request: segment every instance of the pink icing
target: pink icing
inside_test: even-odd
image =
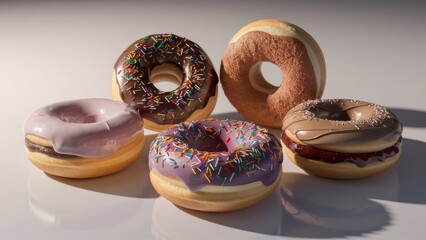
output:
[[[120,102],[107,99],[82,99],[59,102],[38,109],[31,114],[27,119],[24,125],[24,129],[25,135],[32,134],[43,138],[49,141],[57,153],[72,155],[88,158],[101,158],[112,154],[116,151],[131,137],[142,130],[143,123],[139,114],[136,109],[126,104]]]
[[[231,120],[224,120],[206,119],[173,125],[159,134],[157,138],[152,142],[149,154],[149,169],[155,168],[161,175],[171,175],[180,179],[191,191],[195,192],[207,185],[232,186],[247,184],[258,181],[262,182],[266,186],[271,184],[278,178],[283,158],[280,142],[268,130],[250,122]]]

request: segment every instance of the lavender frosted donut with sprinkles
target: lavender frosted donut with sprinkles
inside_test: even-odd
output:
[[[283,156],[280,142],[268,130],[250,122],[231,120],[223,120],[208,119],[177,124],[172,126],[160,133],[151,145],[149,155],[150,179],[157,192],[172,202],[182,207],[204,211],[217,212],[230,211],[250,206],[262,200],[272,193],[280,181]]]
[[[112,79],[112,89],[113,99],[123,101],[136,107],[145,121],[145,127],[152,130],[159,131],[163,130],[171,125],[190,120],[203,119],[209,116],[215,106],[217,98],[217,88],[218,78],[212,63],[208,56],[199,45],[185,38],[172,34],[153,34],[138,40],[131,44],[119,57],[115,64]],[[162,91],[153,84],[161,81],[175,82],[179,87],[171,91]]]

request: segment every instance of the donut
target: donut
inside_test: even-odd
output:
[[[222,58],[220,72],[220,79],[225,94],[231,103],[242,115],[258,124],[265,126],[280,128],[284,117],[289,109],[306,100],[320,98],[324,92],[326,74],[325,69],[325,61],[320,48],[313,38],[306,32],[296,25],[283,21],[271,19],[265,19],[253,22],[240,29],[234,36],[229,43]],[[267,82],[260,71],[261,62],[270,62],[278,66],[282,72],[284,77],[280,86],[276,87]]]
[[[308,173],[319,176],[338,179],[353,179],[367,177],[385,170],[394,165],[401,155],[402,136],[402,125],[396,116],[383,106],[367,102],[347,99],[324,99],[307,101],[298,105],[289,111],[283,121],[281,140],[285,151],[289,159]]]
[[[144,146],[143,122],[136,109],[124,103],[107,99],[80,99],[55,103],[35,110],[27,119],[24,125],[26,153],[33,164],[48,174],[71,178],[88,178],[106,175],[116,172],[125,168],[138,158]]]
[[[114,66],[112,81],[112,93],[113,99],[122,101],[135,106],[143,118],[145,123],[144,127],[156,131],[161,131],[172,125],[185,121],[208,118],[217,101],[217,90],[218,78],[211,61],[208,56],[199,45],[185,38],[172,34],[154,34],[145,37],[131,44],[119,57]],[[160,90],[153,84],[158,81],[163,81],[165,77],[172,82],[178,83],[179,87],[174,90],[167,92]]]
[[[211,212],[220,212],[236,210],[255,204],[270,195],[279,183],[281,176],[281,165],[283,157],[280,142],[268,130],[250,122],[231,120],[220,120],[208,119],[183,123],[172,126],[160,133],[150,146],[149,157],[150,179],[158,193],[175,204],[186,208]]]

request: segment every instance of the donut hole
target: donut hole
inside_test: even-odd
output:
[[[180,68],[179,68],[172,64],[167,63],[163,63],[153,68],[150,73],[150,80],[154,85],[157,89],[163,92],[170,92],[176,90],[182,84],[183,80],[183,74]]]
[[[252,87],[257,90],[268,94],[272,94],[285,82],[285,77],[283,73],[279,67],[273,63],[264,61],[256,63],[250,70],[249,73],[249,80]]]
[[[348,112],[344,111],[331,111],[320,108],[316,108],[318,109],[314,109],[310,110],[315,114],[315,116],[321,119],[327,120],[338,121],[350,121],[352,120],[351,116]]]
[[[224,142],[220,137],[214,137],[210,139],[206,137],[205,141],[188,141],[190,147],[196,149],[200,151],[213,152],[223,152],[223,151],[227,152],[228,150],[227,146]]]
[[[105,120],[107,117],[106,115],[102,113],[105,110],[101,109],[100,108],[99,112],[94,112],[89,109],[79,105],[70,105],[66,106],[63,106],[52,109],[51,112],[52,117],[53,117],[61,121],[69,123],[86,123],[84,124],[97,122]]]
[[[228,146],[220,136],[221,135],[217,134],[218,129],[214,127],[208,128],[201,124],[194,124],[185,132],[183,136],[188,144],[190,148],[196,149],[200,151],[213,152],[217,152],[228,151]]]

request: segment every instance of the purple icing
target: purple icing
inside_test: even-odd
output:
[[[149,169],[155,168],[161,175],[172,175],[181,180],[191,191],[195,192],[207,185],[231,186],[247,184],[261,180],[264,185],[271,185],[278,176],[283,157],[280,143],[268,130],[249,122],[230,120],[220,120],[208,119],[175,125],[160,133],[158,137],[152,142],[149,154]]]
[[[82,99],[78,100],[73,100],[56,103],[38,109],[29,116],[24,125],[25,136],[31,134],[41,137],[49,141],[57,153],[73,155],[88,158],[101,158],[112,154],[120,148],[124,142],[134,135],[142,130],[143,124],[140,115],[135,108],[121,102],[105,99]]]

